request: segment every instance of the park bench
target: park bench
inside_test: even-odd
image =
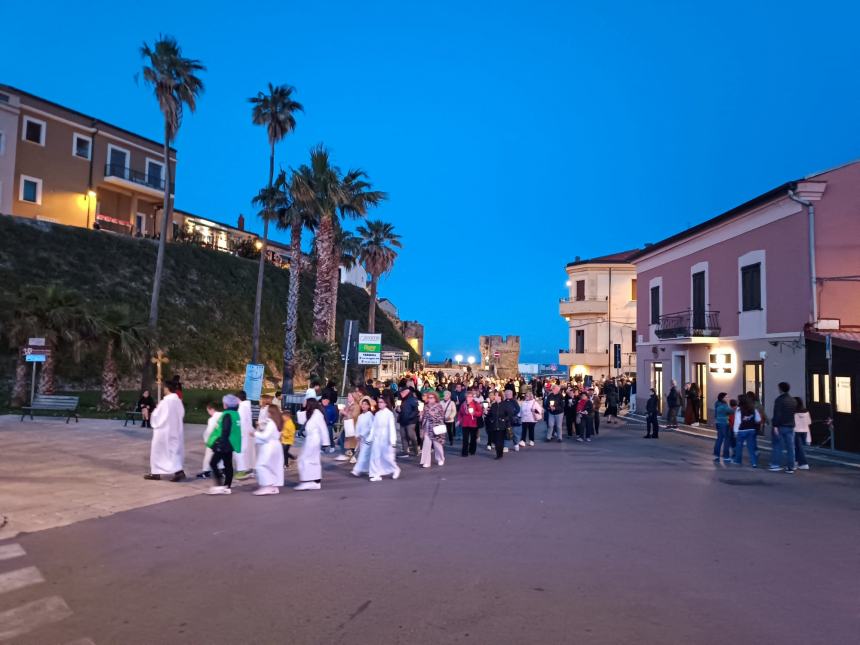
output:
[[[131,421],[133,426],[138,418],[142,421],[142,413],[138,410],[127,410],[125,413],[124,427],[126,427],[128,422]]]
[[[34,412],[46,411],[49,412],[59,412],[67,414],[66,423],[74,416],[76,423],[79,421],[77,413],[79,402],[79,397],[75,396],[48,395],[36,394],[31,405],[22,408],[21,423],[28,414],[32,421]]]

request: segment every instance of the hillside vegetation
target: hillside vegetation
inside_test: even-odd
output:
[[[257,261],[187,244],[168,244],[165,262],[165,277],[162,291],[159,328],[160,344],[171,358],[171,370],[183,370],[184,379],[196,368],[241,374],[249,357],[257,266]],[[55,284],[80,291],[94,308],[111,303],[127,303],[142,321],[147,317],[157,246],[155,241],[10,217],[0,215],[0,294],[16,291],[20,286]],[[267,265],[262,311],[261,356],[269,369],[280,375],[289,271]],[[359,319],[362,330],[366,327],[369,297],[365,291],[351,285],[340,285],[337,313],[337,334],[339,343],[345,318]],[[89,353],[78,365],[61,351],[56,374],[67,382],[96,381],[101,369],[100,356]],[[300,285],[299,346],[311,336],[313,275],[307,270]],[[382,333],[385,344],[409,350],[409,345],[392,323],[377,309],[377,331]],[[8,347],[0,345],[3,355],[3,377],[10,378],[14,356]]]

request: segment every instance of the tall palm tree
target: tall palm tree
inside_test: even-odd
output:
[[[116,358],[118,354],[124,356],[134,365],[140,365],[145,355],[147,326],[134,318],[128,305],[115,305],[107,306],[97,317],[96,322],[97,335],[104,343],[104,356],[102,374],[102,389],[99,410],[115,411],[120,408],[119,391],[119,382]]]
[[[275,185],[290,196],[284,200],[289,204],[277,221],[277,227],[290,231],[290,267],[283,358],[283,375],[282,392],[289,394],[293,393],[296,364],[297,346],[298,310],[301,277],[303,266],[302,239],[303,229],[314,230],[316,223],[315,212],[312,207],[295,197],[302,192],[299,185],[302,180],[299,175],[302,170],[294,170],[288,181],[283,170],[278,177]],[[303,169],[310,170],[305,165]]]
[[[370,303],[368,321],[368,327],[369,333],[375,333],[376,300],[379,277],[391,270],[398,254],[396,250],[402,248],[399,235],[395,233],[393,225],[377,220],[370,220],[356,229],[363,240],[359,256],[371,277],[370,288]]]
[[[249,100],[252,104],[252,122],[256,125],[262,125],[266,127],[270,150],[268,188],[272,189],[274,185],[274,167],[275,145],[296,128],[295,112],[303,111],[302,105],[291,98],[295,88],[287,85],[275,86],[269,82],[267,92],[260,92]],[[258,269],[252,337],[252,351],[251,362],[257,364],[259,356],[260,324],[262,292],[269,223],[278,217],[268,209],[262,216],[264,225],[261,252]]]
[[[351,232],[343,228],[338,221],[335,221],[334,257],[338,259],[338,268],[331,277],[331,288],[333,312],[329,319],[329,339],[334,341],[336,330],[336,310],[340,280],[340,266],[349,271],[358,263],[358,257],[361,246],[361,240]]]
[[[196,75],[206,69],[199,60],[184,57],[176,39],[170,36],[159,36],[152,47],[145,43],[141,46],[140,53],[145,62],[142,72],[144,81],[152,87],[164,120],[164,182],[163,215],[151,299],[148,324],[151,338],[157,339],[158,309],[168,229],[172,220],[172,202],[171,198],[172,178],[170,159],[170,148],[180,128],[185,106],[192,112],[196,111],[197,101],[204,89],[203,81]]]

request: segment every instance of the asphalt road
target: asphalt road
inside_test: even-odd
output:
[[[855,643],[860,629],[860,472],[826,465],[792,475],[713,465],[708,441],[667,433],[659,441],[643,440],[639,424],[623,429],[605,428],[594,443],[543,444],[494,462],[484,448],[477,458],[463,459],[453,452],[444,468],[405,467],[402,479],[372,484],[349,476],[346,465],[327,464],[322,491],[253,498],[245,486],[229,497],[194,496],[15,538],[25,555],[3,559],[12,542],[0,543],[0,573],[34,566],[45,581],[0,593],[0,612],[50,597],[61,601],[46,608],[58,615],[10,641],[23,644],[324,643],[828,643]]]

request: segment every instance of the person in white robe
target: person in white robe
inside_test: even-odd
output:
[[[150,473],[143,477],[148,480],[160,480],[163,475],[169,475],[172,482],[178,482],[185,479],[185,474],[183,469],[184,453],[184,407],[180,397],[173,391],[174,383],[168,383],[164,385],[166,394],[151,414],[150,421],[153,432],[150,459]]]
[[[351,472],[354,476],[358,477],[369,472],[370,459],[372,447],[371,436],[374,416],[372,411],[375,406],[373,400],[369,397],[364,397],[359,401],[360,413],[356,422],[357,453],[356,458],[356,463]]]
[[[397,429],[392,410],[393,404],[393,396],[389,393],[384,393],[377,403],[379,408],[374,417],[371,435],[371,451],[369,469],[370,481],[379,482],[383,476],[392,475],[393,480],[399,478],[401,471],[395,460],[395,449],[397,442]]]
[[[215,429],[222,414],[215,406],[215,403],[211,402],[207,404],[206,409],[209,416],[206,429],[204,430],[203,437],[205,448],[201,471],[197,476],[198,479],[205,479],[210,478],[212,474],[210,466],[210,462],[213,455],[212,449],[208,447],[208,441],[212,433]]]
[[[307,420],[305,427],[305,437],[301,452],[297,461],[300,483],[293,488],[298,491],[311,490],[319,490],[321,486],[321,447],[330,445],[328,427],[319,402],[315,399],[309,399],[306,404]]]
[[[257,450],[255,466],[255,473],[259,488],[252,494],[257,495],[279,494],[279,487],[284,486],[284,457],[280,441],[281,427],[283,423],[280,411],[276,405],[270,404],[265,410],[266,414],[264,418],[262,408],[260,417],[264,419],[259,428],[254,434]]]
[[[237,395],[240,401],[238,411],[240,419],[240,424],[242,436],[242,449],[240,453],[235,454],[236,464],[236,480],[243,480],[249,478],[253,473],[256,456],[254,436],[253,414],[250,401],[248,400],[244,391],[240,391]]]

